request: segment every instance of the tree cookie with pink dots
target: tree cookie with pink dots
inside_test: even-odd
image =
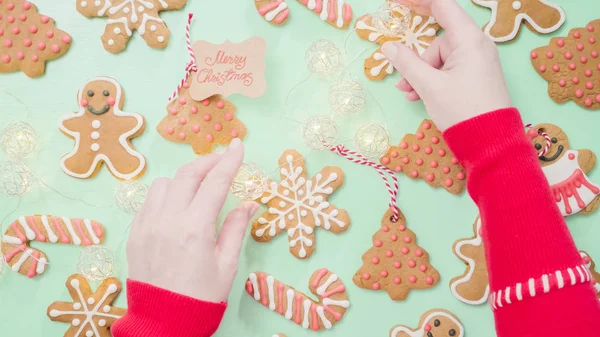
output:
[[[557,103],[561,104],[572,100],[581,107],[592,110],[600,109],[600,20],[596,20],[589,23],[586,27],[572,29],[567,37],[561,37],[553,38],[548,46],[536,48],[530,54],[531,62],[537,73],[548,82],[548,94]]]
[[[190,82],[194,76],[190,76],[179,92],[179,96],[171,101],[167,107],[168,114],[157,126],[158,133],[167,140],[178,143],[189,143],[196,154],[201,155],[211,153],[216,145],[227,145],[235,138],[243,139],[246,134],[246,126],[235,116],[236,106],[219,95],[215,95],[201,101],[194,100],[190,94]]]
[[[40,14],[36,6],[28,1],[20,0],[0,0],[0,73],[7,73],[21,70],[29,77],[33,78],[41,76],[45,71],[47,61],[61,57],[69,50],[72,39],[70,35],[63,31],[56,28],[55,21],[47,16]]]
[[[402,172],[409,177],[413,179],[421,178],[427,182],[431,187],[443,187],[448,191],[454,194],[460,194],[465,186],[466,175],[464,169],[453,155],[445,141],[443,139],[442,134],[431,120],[424,120],[419,127],[416,134],[406,134],[398,146],[392,146],[388,151],[381,159],[381,163],[390,169],[396,172]]]
[[[169,42],[170,32],[165,22],[160,18],[159,12],[180,9],[187,3],[187,0],[76,0],[76,6],[78,11],[83,15],[89,18],[98,17],[106,17],[108,18],[105,30],[102,36],[102,40],[104,48],[111,53],[118,53],[124,50],[134,31],[137,30],[146,42],[148,46],[158,49],[165,48]]]
[[[398,301],[406,299],[410,291],[414,289],[428,289],[437,284],[440,279],[440,274],[429,262],[429,254],[416,243],[416,236],[406,225],[406,217],[400,212],[397,222],[392,221],[393,212],[390,208],[385,214],[381,222],[381,227],[372,237],[373,247],[362,255],[363,265],[355,274],[353,280],[356,285],[364,289],[377,291],[382,290],[386,291],[392,300]]]
[[[463,325],[455,315],[443,309],[433,309],[424,313],[421,317],[418,329],[412,329],[403,325],[394,326],[390,331],[390,337],[414,337],[418,336],[437,337],[463,337],[465,334]]]

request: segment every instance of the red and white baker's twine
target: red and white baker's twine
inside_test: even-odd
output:
[[[392,221],[397,221],[399,218],[399,210],[396,204],[398,191],[399,189],[398,180],[393,171],[382,165],[369,160],[359,153],[350,150],[340,144],[334,147],[330,147],[330,151],[336,153],[341,156],[354,163],[375,168],[382,178],[387,188],[390,195],[390,200],[389,207],[392,209],[393,217]],[[393,188],[391,185],[385,173],[389,174],[393,180]]]
[[[538,132],[539,135],[544,137],[546,141],[546,143],[544,147],[541,152],[538,152],[538,156],[541,157],[545,155],[548,151],[551,145],[551,139],[549,135],[545,132],[539,131]],[[532,124],[526,124],[525,127],[528,128],[532,127]]]
[[[183,87],[186,87],[188,78],[192,72],[197,72],[197,66],[195,60],[195,55],[192,47],[190,35],[190,29],[193,16],[193,13],[188,13],[188,21],[186,27],[186,41],[187,49],[189,53],[190,57],[190,61],[188,63],[185,68],[185,75],[179,83],[176,90],[172,94],[169,98],[169,102],[176,98]]]
[[[532,298],[552,291],[561,289],[567,286],[572,286],[587,283],[592,283],[593,278],[589,270],[583,264],[572,268],[568,268],[564,270],[558,270],[553,273],[543,275],[537,279],[531,278],[525,283],[517,283],[516,285],[500,290],[492,292],[489,298],[489,303],[494,311],[505,306],[528,298]]]

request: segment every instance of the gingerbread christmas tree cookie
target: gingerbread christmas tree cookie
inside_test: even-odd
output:
[[[396,172],[402,172],[409,177],[413,179],[421,178],[427,182],[431,187],[443,187],[448,191],[454,194],[460,194],[465,186],[466,173],[456,158],[452,154],[448,146],[442,137],[442,134],[431,120],[424,120],[419,127],[416,134],[406,134],[399,145],[390,147],[386,155],[381,158],[381,163],[390,169]]]
[[[298,258],[302,259],[310,257],[314,250],[315,234],[316,227],[338,234],[347,230],[350,224],[350,219],[347,212],[330,204],[326,199],[336,190],[341,187],[344,181],[344,173],[340,168],[328,166],[324,168],[311,179],[308,178],[303,157],[296,150],[286,150],[279,159],[281,183],[271,181],[268,188],[259,201],[270,208],[253,222],[251,232],[253,238],[258,242],[268,242],[282,232],[287,233],[289,242],[290,252]]]
[[[355,284],[359,287],[370,290],[385,290],[392,299],[397,301],[406,299],[410,291],[414,289],[425,289],[433,287],[440,279],[439,273],[429,262],[429,254],[416,243],[416,235],[407,228],[405,216],[401,212],[398,221],[394,222],[390,219],[393,214],[392,210],[388,210],[381,221],[381,228],[373,236],[373,247],[362,255],[363,265],[356,273],[353,279]]]
[[[136,29],[150,47],[155,48],[165,48],[169,42],[170,32],[166,24],[160,17],[159,12],[180,9],[186,4],[187,0],[76,0],[77,10],[83,15],[89,18],[98,17],[106,17],[108,18],[105,30],[102,36],[102,41],[105,49],[112,53],[117,53],[123,51],[132,35]]]
[[[56,22],[47,16],[40,14],[36,6],[28,1],[20,0],[0,0],[0,73],[6,73],[21,70],[29,77],[33,78],[45,74],[46,62],[61,57],[69,50],[72,40],[69,34],[56,28]]]

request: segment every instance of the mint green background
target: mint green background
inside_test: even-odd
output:
[[[385,292],[372,292],[356,288],[351,278],[361,264],[361,254],[371,246],[371,235],[377,230],[388,200],[383,184],[375,171],[354,165],[329,153],[311,153],[302,143],[299,124],[280,117],[287,92],[309,74],[303,63],[305,50],[316,39],[327,38],[342,46],[349,35],[347,61],[357,58],[349,67],[350,72],[372,92],[383,108],[383,114],[370,95],[366,111],[342,123],[342,140],[351,139],[357,127],[367,121],[387,123],[394,145],[406,132],[414,132],[426,113],[421,103],[408,104],[394,88],[398,75],[380,83],[369,82],[362,74],[362,60],[376,48],[348,31],[339,31],[322,22],[313,14],[294,1],[290,0],[291,17],[284,27],[272,27],[259,17],[251,0],[190,1],[183,11],[162,13],[173,34],[166,50],[151,50],[136,33],[124,53],[113,55],[103,49],[100,40],[106,19],[88,20],[77,12],[73,1],[37,0],[41,12],[56,19],[59,28],[71,33],[74,40],[71,50],[62,58],[49,63],[46,76],[31,80],[21,73],[0,74],[0,123],[26,119],[37,129],[40,139],[39,149],[26,160],[38,176],[64,196],[39,183],[21,201],[10,221],[17,216],[38,213],[88,217],[103,222],[108,232],[106,246],[117,249],[132,218],[115,208],[112,195],[118,183],[104,168],[94,180],[78,180],[68,177],[59,168],[58,159],[72,148],[73,142],[57,130],[57,117],[77,110],[76,92],[87,79],[102,75],[115,77],[123,86],[126,94],[125,110],[142,113],[147,119],[147,131],[133,143],[148,158],[148,169],[142,180],[149,184],[157,177],[173,175],[178,167],[194,158],[190,147],[164,141],[154,129],[165,114],[166,99],[180,78],[187,58],[183,34],[188,11],[196,12],[191,36],[217,43],[228,39],[238,42],[257,34],[268,40],[267,71],[268,92],[262,98],[250,99],[237,95],[230,98],[238,107],[238,115],[248,127],[246,161],[257,163],[271,173],[277,168],[277,159],[283,150],[294,147],[307,156],[309,174],[316,174],[324,164],[341,166],[346,174],[345,186],[329,200],[335,205],[349,210],[353,226],[340,236],[318,230],[315,255],[306,261],[297,260],[287,252],[287,239],[281,237],[269,244],[260,244],[248,239],[242,252],[238,276],[230,296],[229,307],[217,337],[268,337],[279,332],[295,337],[314,335],[266,309],[245,294],[244,282],[249,272],[260,270],[268,271],[284,282],[306,292],[309,275],[318,268],[326,267],[335,271],[347,285],[352,306],[339,324],[321,336],[385,336],[395,323],[415,326],[424,311],[439,306],[459,315],[469,336],[494,336],[492,313],[487,305],[475,307],[462,304],[451,295],[448,285],[450,278],[463,273],[464,265],[450,252],[455,239],[470,236],[477,211],[467,194],[456,196],[402,176],[399,205],[407,217],[409,226],[418,236],[418,243],[430,252],[432,263],[442,274],[442,281],[434,289],[412,292],[405,302],[392,302]],[[63,282],[75,271],[80,248],[69,246],[36,244],[47,253],[51,262],[46,274],[33,280],[5,270],[0,281],[0,336],[62,336],[68,325],[50,322],[45,313],[48,305],[56,300],[70,300]],[[523,28],[517,41],[499,47],[513,101],[529,123],[550,122],[564,127],[574,148],[589,148],[600,154],[600,144],[595,136],[600,125],[600,112],[586,111],[571,103],[558,106],[546,95],[546,83],[531,68],[528,52],[535,47],[547,44],[551,36],[539,36]],[[291,112],[301,121],[315,114],[327,114],[326,82],[312,77],[290,97]],[[599,260],[600,211],[590,216],[573,216],[567,221],[579,246]],[[555,35],[561,35],[596,18],[600,5],[596,0],[560,1],[567,14],[567,22]],[[489,19],[489,10],[478,8],[465,0],[459,1],[481,26]],[[375,10],[380,1],[352,0],[356,16]],[[116,276],[124,281],[127,276],[124,244],[118,252]],[[16,207],[20,199],[1,196],[0,217],[4,217]],[[240,201],[231,196],[224,210],[229,210]],[[592,180],[600,182],[600,173],[595,169],[591,174]],[[126,306],[124,293],[116,304]],[[490,130],[490,142],[494,141],[494,130]]]

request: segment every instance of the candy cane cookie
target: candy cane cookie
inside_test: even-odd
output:
[[[275,25],[279,25],[284,23],[287,19],[289,15],[289,9],[287,3],[283,0],[254,0],[256,8],[261,16],[268,22]]]
[[[45,253],[30,246],[30,242],[55,243],[87,246],[101,244],[104,240],[105,229],[102,224],[88,219],[62,217],[46,215],[21,216],[10,225],[2,237],[1,249],[7,263],[13,271],[32,278],[44,273],[48,261]]]
[[[262,272],[251,273],[246,283],[246,290],[256,301],[306,329],[311,329],[315,331],[326,329],[331,329],[333,325],[340,321],[350,304],[348,298],[344,284],[333,272],[323,268],[316,271],[312,274],[309,283],[309,290],[319,298],[318,303],[303,293],[296,290],[292,287],[282,283],[269,274]]]
[[[298,0],[298,2],[319,15],[322,20],[335,27],[340,29],[344,29],[348,28],[352,21],[353,15],[353,11],[351,6],[342,0]]]

